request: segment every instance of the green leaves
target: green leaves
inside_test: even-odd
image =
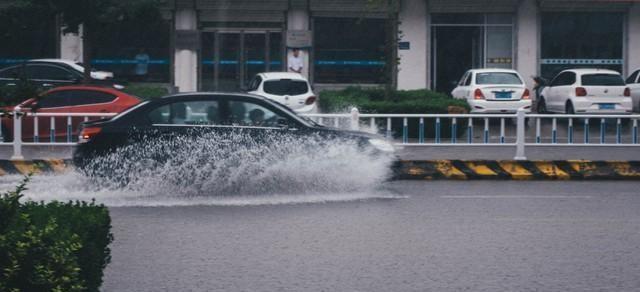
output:
[[[108,247],[113,238],[110,232],[111,223],[108,211],[105,206],[83,202],[53,203],[33,202],[29,201],[25,203],[20,202],[30,177],[28,176],[12,191],[4,193],[0,198],[0,291],[98,291],[102,281],[103,270],[110,260],[110,251]]]

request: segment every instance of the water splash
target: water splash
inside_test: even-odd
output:
[[[35,177],[26,196],[33,200],[89,200],[94,198],[99,202],[112,206],[228,205],[285,204],[360,200],[371,198],[394,198],[378,187],[390,174],[391,158],[374,153],[361,147],[351,140],[337,139],[327,139],[320,136],[285,136],[256,138],[245,134],[222,134],[202,133],[197,135],[182,136],[151,140],[122,148],[115,152],[101,157],[89,164],[86,173],[72,172],[62,175],[48,175]],[[0,186],[4,189],[11,186],[3,179]]]

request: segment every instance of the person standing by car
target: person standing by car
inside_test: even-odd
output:
[[[146,53],[144,49],[140,49],[139,53],[135,56],[135,60],[136,64],[135,70],[136,80],[139,81],[143,81],[145,80],[148,73],[148,67],[150,59],[150,56]]]
[[[290,57],[289,55],[288,62],[288,70],[289,72],[293,72],[301,74],[304,66],[303,65],[303,59],[298,48],[294,48]]]

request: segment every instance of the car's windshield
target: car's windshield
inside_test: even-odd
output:
[[[625,82],[621,76],[616,74],[585,74],[587,75],[582,75],[581,80],[583,86],[624,86]]]
[[[514,73],[502,72],[492,72],[490,73],[478,73],[476,76],[476,84],[483,85],[489,84],[508,85],[519,85],[523,83],[518,76]]]
[[[307,82],[301,80],[281,79],[279,80],[273,80],[265,81],[263,86],[264,92],[268,94],[279,95],[300,95],[305,94],[309,92],[309,88]]]

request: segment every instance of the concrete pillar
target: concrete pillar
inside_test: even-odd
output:
[[[60,58],[63,59],[72,60],[78,62],[82,62],[83,58],[83,43],[81,35],[82,35],[82,25],[79,29],[79,34],[70,33],[64,34],[63,31],[64,28],[61,28],[60,35]]]
[[[191,48],[176,48],[174,59],[174,75],[175,85],[178,89],[179,92],[192,92],[197,91],[198,71],[198,58],[197,54],[198,48],[193,47]],[[195,9],[178,9],[175,13],[175,30],[197,30],[197,14]]]
[[[428,59],[428,40],[427,42],[428,31],[426,1],[422,0],[403,0],[401,4],[399,15],[400,24],[399,29],[401,33],[399,42],[409,42],[409,49],[398,49],[398,55],[400,62],[398,69],[398,89],[404,90],[419,89],[423,89],[428,87],[428,78],[427,73],[429,69]]]
[[[287,12],[287,30],[309,30],[309,14],[307,10],[303,9],[292,9]],[[300,49],[300,55],[303,59],[303,69],[301,74],[305,77],[309,79],[310,57],[310,53],[308,49]],[[286,64],[288,59],[293,55],[292,50],[287,49],[287,60],[283,60]],[[288,66],[282,69],[288,72]]]
[[[517,47],[516,50],[516,65],[515,69],[521,74],[530,90],[533,86],[532,76],[538,75],[538,62],[540,45],[538,36],[539,34],[539,11],[536,0],[522,0],[518,8],[516,26],[517,31],[516,36]]]
[[[636,69],[640,68],[640,3],[635,3],[631,8],[628,15],[627,34],[627,73],[630,74]]]

